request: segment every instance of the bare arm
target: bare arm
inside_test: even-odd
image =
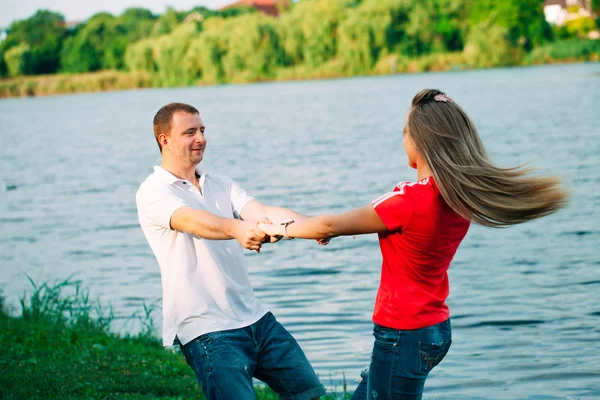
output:
[[[240,215],[244,221],[261,221],[265,218],[267,218],[274,223],[278,223],[291,220],[299,221],[308,218],[308,217],[289,209],[280,207],[275,207],[264,205],[255,199],[246,204],[242,210]]]
[[[266,235],[252,223],[229,218],[223,218],[203,210],[198,210],[185,206],[176,210],[172,215],[170,221],[171,227],[175,230],[186,232],[205,239],[214,240],[223,240],[236,239],[245,248],[252,250],[260,251],[261,246],[266,237]]]
[[[368,205],[361,208],[349,211],[345,213],[337,215],[323,215],[306,219],[289,225],[287,229],[288,236],[293,237],[309,239],[316,239],[326,237],[346,236],[382,232],[389,231],[371,205]],[[282,236],[285,234],[284,227],[280,225],[259,224],[259,227],[269,235],[274,236]]]

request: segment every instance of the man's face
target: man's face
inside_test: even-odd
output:
[[[173,118],[170,136],[167,139],[167,145],[163,146],[163,150],[169,151],[175,158],[188,165],[197,165],[202,161],[207,142],[204,134],[205,128],[199,114],[191,114],[183,112],[178,112],[173,114]]]

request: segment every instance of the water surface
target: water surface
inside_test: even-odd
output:
[[[103,93],[0,101],[0,133],[3,145],[0,151],[0,284],[9,304],[16,305],[19,294],[32,290],[25,273],[37,282],[54,281],[74,275],[104,304],[113,304],[118,329],[136,329],[129,317],[161,298],[159,269],[138,225],[134,197],[140,182],[161,162],[150,124],[156,110],[169,101],[187,102],[198,107],[207,126],[208,146],[203,168],[222,172],[236,179],[248,192],[266,204],[290,207],[306,214],[335,213],[368,204],[403,180],[414,180],[417,174],[407,166],[401,142],[404,118],[414,93],[429,86],[444,90],[467,110],[477,125],[490,155],[499,165],[510,166],[530,162],[543,174],[561,175],[573,193],[570,207],[551,217],[501,231],[473,226],[456,255],[450,271],[453,344],[449,354],[427,381],[425,398],[539,399],[600,398],[600,113],[600,64],[571,65],[319,81]],[[381,258],[375,234],[355,239],[339,238],[324,248],[311,241],[296,240],[265,247],[260,255],[248,253],[251,276],[257,294],[299,341],[326,385],[339,388],[344,375],[350,388],[369,359],[372,341],[370,320],[379,279]]]

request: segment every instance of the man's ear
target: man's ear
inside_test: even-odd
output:
[[[165,134],[160,134],[158,138],[159,142],[161,145],[161,147],[165,148],[167,145],[169,141],[168,139],[169,139],[167,135]]]

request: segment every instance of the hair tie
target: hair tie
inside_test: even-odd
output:
[[[435,101],[440,102],[447,102],[454,103],[454,100],[449,97],[446,94],[442,93],[438,93],[434,98]]]

